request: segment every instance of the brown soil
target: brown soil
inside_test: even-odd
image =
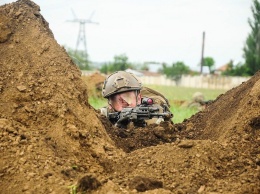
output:
[[[204,110],[195,115],[181,124],[164,123],[159,126],[151,126],[147,128],[136,128],[126,131],[117,129],[110,124],[107,119],[98,114],[87,102],[88,88],[82,79],[80,72],[61,46],[57,44],[47,23],[41,15],[38,6],[29,0],[22,0],[0,7],[0,157],[0,193],[70,193],[76,188],[78,193],[136,193],[140,192],[153,193],[206,193],[210,194],[225,193],[260,193],[260,102],[260,71],[248,81],[220,96]]]
[[[82,79],[85,84],[86,84],[88,92],[88,95],[93,97],[96,98],[101,98],[102,96],[102,89],[103,83],[106,77],[104,77],[106,76],[101,74],[97,72],[89,76],[82,76]]]

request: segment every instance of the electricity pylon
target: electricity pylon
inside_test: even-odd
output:
[[[76,15],[72,9],[71,10],[74,17],[74,19],[72,20],[66,20],[69,22],[75,22],[79,23],[79,30],[76,44],[75,55],[78,52],[79,46],[82,42],[84,49],[83,53],[84,52],[83,56],[86,60],[88,58],[86,38],[85,28],[85,24],[99,24],[99,23],[91,21],[92,16],[93,18],[94,13],[93,11],[89,18],[90,19],[78,19]]]

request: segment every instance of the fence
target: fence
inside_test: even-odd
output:
[[[177,81],[166,78],[166,76],[162,75],[154,77],[150,76],[145,76],[139,77],[143,84],[148,84],[165,85],[180,86],[185,87],[198,88],[219,89],[230,89],[239,85],[243,82],[247,81],[250,78],[242,77],[232,77],[216,75],[203,75],[193,76],[187,75],[183,76],[179,79]]]

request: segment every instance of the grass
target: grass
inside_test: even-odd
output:
[[[190,100],[192,99],[192,95],[196,92],[200,92],[204,94],[205,98],[205,100],[213,100],[218,96],[226,92],[226,90],[214,89],[196,88],[179,87],[175,86],[167,86],[151,85],[146,86],[149,87],[163,94],[169,101],[174,100]]]
[[[90,96],[88,100],[90,105],[94,108],[97,109],[98,109],[107,105],[107,101],[106,99],[102,99],[91,96]]]
[[[173,120],[174,123],[179,123],[183,122],[184,119],[187,119],[198,112],[198,110],[194,108],[190,108],[183,106],[181,106],[175,103],[177,101],[191,101],[192,97],[195,92],[201,92],[204,96],[206,101],[207,100],[213,100],[217,98],[220,94],[225,94],[226,90],[215,89],[195,88],[180,87],[174,86],[164,86],[154,85],[150,85],[146,87],[149,87],[161,93],[169,100],[170,105],[170,109],[174,116],[172,120]]]
[[[75,185],[71,185],[69,186],[70,192],[70,194],[77,194],[77,186]]]
[[[183,122],[184,119],[188,119],[189,118],[193,115],[198,112],[198,110],[194,108],[190,108],[176,104],[176,101],[191,101],[192,99],[192,95],[196,92],[200,92],[204,94],[205,98],[205,100],[212,100],[216,99],[219,95],[225,93],[226,91],[227,90],[213,89],[189,88],[173,86],[168,86],[150,85],[146,85],[146,86],[156,90],[157,91],[163,94],[169,101],[171,107],[170,108],[171,112],[174,114],[173,121],[175,123],[179,123]],[[106,99],[102,99],[91,97],[89,99],[89,104],[96,109],[106,106],[107,102],[107,100]]]
[[[182,107],[177,105],[171,105],[170,109],[174,116],[172,119],[174,123],[179,123],[183,122],[184,119],[188,119],[189,118],[193,115],[197,113],[198,111],[197,109],[193,108]]]

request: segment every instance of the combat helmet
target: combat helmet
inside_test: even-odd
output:
[[[128,91],[141,90],[142,86],[142,84],[132,73],[123,71],[116,71],[107,77],[104,82],[102,90],[102,94],[104,98],[107,98],[112,95],[115,94]]]
[[[199,102],[204,102],[205,98],[204,100],[204,95],[200,92],[196,92],[194,93],[192,98],[194,102],[198,102],[201,103]]]

